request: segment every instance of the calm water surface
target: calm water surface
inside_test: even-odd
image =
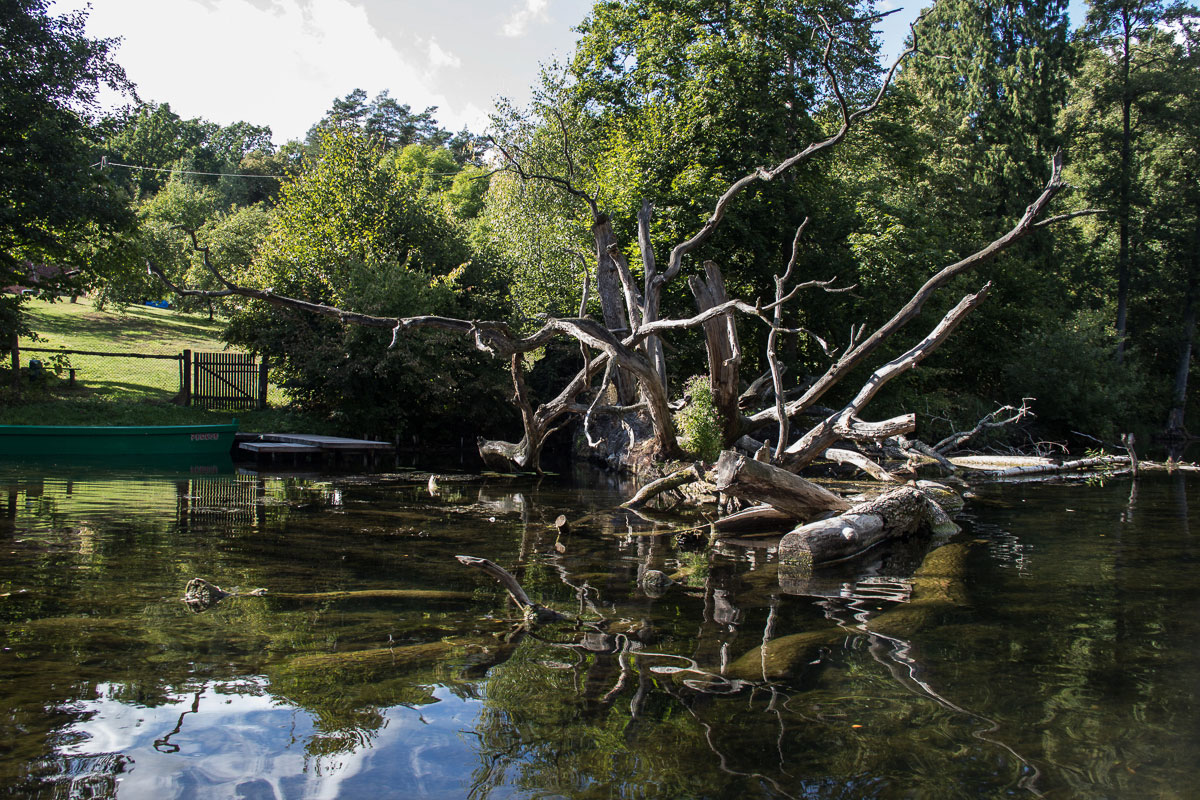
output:
[[[58,798],[967,798],[988,797],[1183,798],[1200,796],[1200,666],[1200,496],[1196,476],[1151,476],[1135,484],[982,487],[960,518],[963,532],[948,541],[910,543],[851,570],[809,576],[778,567],[771,549],[751,542],[706,552],[643,519],[611,512],[624,488],[603,476],[442,481],[434,497],[420,474],[313,479],[0,465],[0,785],[8,796]],[[533,596],[583,620],[523,634],[495,581],[454,561],[458,552],[487,557],[515,572]],[[178,600],[193,576],[244,590],[265,586],[266,597],[232,597],[199,614]],[[664,591],[639,588],[646,569],[662,570],[678,581]],[[386,589],[433,590],[392,596],[282,596]],[[561,538],[552,523],[562,513],[575,522]]]

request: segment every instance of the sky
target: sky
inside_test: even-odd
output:
[[[577,37],[571,29],[585,17],[593,0],[152,0],[92,0],[87,32],[94,37],[123,39],[115,54],[144,101],[167,103],[183,118],[199,117],[224,125],[239,121],[271,127],[276,144],[302,137],[336,99],[360,87],[372,97],[385,90],[417,111],[437,105],[436,118],[444,129],[483,131],[496,97],[504,96],[523,104],[542,64],[569,56]],[[881,0],[879,10],[904,7],[881,25],[885,54],[899,53],[910,22],[928,1]],[[86,6],[88,0],[56,0],[51,12],[62,13]]]

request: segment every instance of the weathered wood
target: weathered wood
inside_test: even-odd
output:
[[[950,521],[944,511],[924,493],[913,487],[905,485],[859,505],[839,516],[802,525],[783,537],[779,546],[780,562],[807,565],[832,564],[855,557],[886,540],[902,536]]]
[[[851,504],[839,496],[786,470],[747,457],[732,451],[723,451],[717,464],[716,489],[729,495],[758,503],[765,503],[800,520],[809,519],[821,512],[848,510]]]
[[[699,461],[691,465],[649,483],[640,488],[631,499],[621,504],[621,508],[640,508],[652,499],[663,493],[677,488],[681,486],[703,480],[703,466]]]
[[[983,301],[991,287],[989,282],[977,293],[965,296],[955,307],[951,309],[927,336],[907,351],[875,370],[852,400],[837,413],[828,417],[795,442],[786,448],[784,461],[790,468],[797,469],[806,466],[840,438],[863,439],[881,439],[915,430],[915,417],[910,414],[880,423],[864,423],[857,418],[860,412],[886,383],[914,367],[944,342],[968,314]]]
[[[825,458],[838,463],[849,464],[865,472],[876,480],[886,482],[898,482],[897,478],[882,467],[864,455],[855,451],[835,448],[828,448],[824,454]]]
[[[464,555],[454,556],[462,564],[480,569],[494,578],[505,588],[514,602],[521,610],[526,619],[531,622],[544,623],[569,619],[565,615],[536,603],[530,599],[515,577],[506,570],[488,559]]]
[[[712,530],[720,537],[770,531],[781,532],[794,525],[796,519],[791,515],[767,505],[758,505],[728,515],[711,523]]]

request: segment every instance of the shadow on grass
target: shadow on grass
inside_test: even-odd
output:
[[[95,343],[84,346],[73,345],[72,349],[105,349],[104,344],[127,349],[132,345],[161,351],[181,349],[173,341],[163,344],[164,338],[184,340],[190,339],[210,343],[204,346],[220,351],[224,345],[219,341],[221,322],[206,323],[171,312],[164,312],[133,305],[122,312],[72,309],[70,313],[58,313],[48,308],[32,308],[29,313],[33,327],[40,335],[71,340],[90,340]]]

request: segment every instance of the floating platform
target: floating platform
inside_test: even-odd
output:
[[[251,460],[274,462],[283,457],[293,462],[302,461],[309,462],[319,460],[326,463],[374,465],[381,454],[389,454],[395,450],[392,444],[377,441],[318,435],[283,433],[239,433],[236,438],[236,457],[249,456]]]

